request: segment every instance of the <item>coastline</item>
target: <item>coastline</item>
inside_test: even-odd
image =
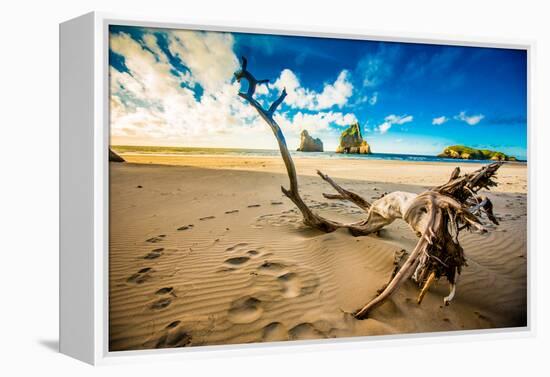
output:
[[[362,179],[372,182],[379,182],[409,184],[424,186],[435,186],[446,182],[452,169],[458,166],[463,171],[472,171],[481,168],[485,163],[458,161],[413,161],[342,158],[336,159],[292,156],[299,175],[317,177],[317,169],[333,178],[348,179]],[[130,163],[181,166],[190,166],[213,169],[226,169],[278,173],[285,173],[284,163],[279,156],[271,156],[259,157],[255,156],[213,155],[177,155],[144,153],[124,153],[120,155]],[[499,170],[499,185],[493,190],[497,192],[510,192],[527,193],[527,163],[506,162]]]

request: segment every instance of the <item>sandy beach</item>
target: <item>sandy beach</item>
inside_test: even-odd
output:
[[[356,320],[350,313],[371,300],[390,278],[404,250],[410,252],[418,239],[403,221],[397,221],[376,235],[353,237],[344,229],[327,234],[303,226],[301,215],[281,192],[280,185],[287,186],[288,181],[281,158],[257,157],[124,154],[127,163],[110,163],[110,242],[109,259],[110,351],[123,350],[396,334],[526,326],[527,316],[527,250],[526,237],[527,215],[527,167],[523,164],[505,164],[498,172],[498,187],[486,194],[493,202],[500,226],[490,226],[487,234],[461,233],[460,242],[469,261],[459,279],[457,295],[451,306],[442,306],[449,287],[444,279],[432,286],[421,305],[416,304],[418,288],[411,280],[365,320]],[[302,196],[314,210],[333,219],[348,221],[361,219],[365,214],[350,203],[323,199],[322,192],[333,192],[316,174],[317,168],[368,200],[373,200],[385,193],[399,190],[419,193],[432,186],[445,183],[455,165],[468,173],[482,166],[474,163],[434,163],[340,159],[295,158]]]

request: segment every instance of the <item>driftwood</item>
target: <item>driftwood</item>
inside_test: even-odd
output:
[[[263,120],[269,125],[277,141],[288,175],[290,185],[288,189],[281,187],[282,192],[297,206],[301,213],[305,224],[324,232],[331,232],[344,227],[354,236],[367,235],[378,231],[398,219],[404,220],[419,237],[419,241],[409,256],[380,294],[355,313],[356,319],[366,318],[370,310],[381,304],[393,294],[403,282],[412,277],[422,287],[416,302],[421,303],[431,284],[436,280],[445,277],[450,285],[449,295],[443,299],[446,305],[454,298],[458,276],[466,262],[463,249],[459,244],[458,233],[464,229],[481,232],[486,232],[481,220],[484,215],[493,223],[499,224],[492,211],[492,204],[489,199],[477,194],[480,189],[489,189],[497,185],[493,179],[502,162],[495,162],[469,174],[462,175],[458,167],[452,172],[448,182],[419,194],[404,192],[392,192],[370,203],[359,195],[343,188],[328,176],[318,170],[318,175],[335,190],[338,194],[323,194],[325,198],[332,200],[347,200],[366,212],[367,216],[364,220],[351,223],[343,223],[328,219],[313,212],[300,196],[296,169],[286,144],[285,138],[273,115],[286,96],[285,89],[266,111],[253,97],[257,83],[265,83],[269,80],[257,80],[247,69],[247,61],[243,56],[241,69],[234,74],[239,83],[243,78],[249,83],[247,92],[238,94],[258,111]]]

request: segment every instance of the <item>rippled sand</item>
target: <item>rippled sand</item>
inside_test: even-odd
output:
[[[411,251],[417,239],[404,222],[397,221],[376,236],[353,237],[343,230],[326,234],[305,227],[292,203],[281,194],[280,187],[288,182],[280,159],[264,158],[124,155],[130,163],[111,163],[110,216],[110,350],[122,350],[374,335],[525,326],[527,287],[526,213],[527,168],[523,165],[505,165],[499,172],[499,188],[488,194],[502,223],[485,235],[463,233],[461,240],[469,262],[460,278],[456,300],[445,308],[441,301],[448,288],[443,280],[433,286],[420,307],[416,303],[418,288],[409,281],[387,302],[373,311],[369,319],[358,322],[349,313],[370,300],[389,279],[401,250]],[[364,214],[350,203],[326,201],[321,194],[331,190],[314,172],[318,168],[368,199],[379,197],[382,193],[398,190],[421,192],[427,187],[444,182],[456,164],[312,159],[296,159],[302,195],[315,210],[338,220],[360,219]],[[477,164],[463,164],[464,171],[478,169]]]

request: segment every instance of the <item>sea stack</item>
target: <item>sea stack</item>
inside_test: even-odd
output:
[[[347,129],[343,131],[340,137],[340,141],[338,146],[335,153],[367,154],[372,153],[369,144],[362,137],[359,123],[355,123],[350,125]]]
[[[323,152],[323,145],[322,141],[318,138],[314,138],[310,136],[307,130],[302,130],[301,135],[300,145],[297,151],[308,152]]]

